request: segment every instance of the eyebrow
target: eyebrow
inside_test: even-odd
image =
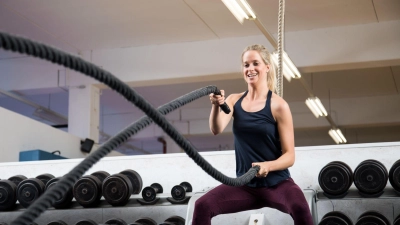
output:
[[[257,60],[252,60],[254,61],[250,61],[253,62],[260,62]],[[244,62],[242,63],[244,64],[249,63],[246,61]]]

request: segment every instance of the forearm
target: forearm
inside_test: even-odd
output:
[[[223,128],[221,119],[219,117],[220,111],[219,106],[213,104],[212,107],[210,114],[209,120],[209,124],[211,132],[215,135],[216,135],[222,132]]]
[[[287,152],[283,154],[282,155],[282,156],[275,160],[271,161],[267,161],[266,163],[268,167],[269,171],[277,171],[286,169],[294,165],[295,157],[294,153]]]

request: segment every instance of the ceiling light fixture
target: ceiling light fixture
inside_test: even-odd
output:
[[[283,52],[283,62],[282,60],[283,66],[283,74],[288,81],[290,82],[292,78],[301,78],[301,74],[300,73],[296,67],[286,53],[287,52]],[[272,60],[275,66],[278,66],[278,53],[276,52],[274,52],[271,54]]]
[[[256,19],[256,16],[254,12],[251,8],[249,4],[244,0],[222,0],[222,1],[225,5],[231,12],[240,23],[243,24],[244,20],[247,19]]]
[[[313,98],[308,98],[305,102],[306,104],[315,116],[317,118],[321,116],[327,116],[328,114],[326,110],[322,104],[319,98],[317,97],[311,97]]]
[[[333,128],[329,130],[329,134],[335,142],[336,144],[340,144],[348,142],[347,141],[343,134],[342,134],[341,130],[336,128],[336,129]]]

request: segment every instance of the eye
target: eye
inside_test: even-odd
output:
[[[260,64],[258,62],[254,62],[253,64],[254,66],[258,66]]]
[[[249,64],[245,64],[244,67],[247,68],[249,67]]]

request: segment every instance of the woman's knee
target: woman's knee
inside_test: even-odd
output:
[[[208,215],[210,218],[216,215],[216,212],[213,210],[214,206],[212,199],[205,196],[202,197],[196,200],[194,209],[195,213],[204,214]]]

